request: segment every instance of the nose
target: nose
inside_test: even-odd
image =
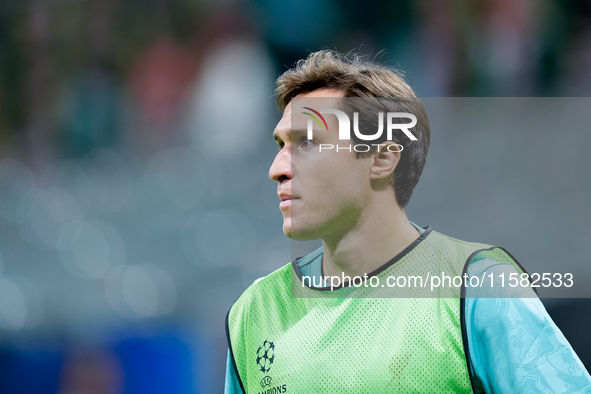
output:
[[[272,180],[277,181],[281,183],[292,178],[292,170],[291,153],[290,149],[285,145],[277,154],[269,170],[269,176]]]

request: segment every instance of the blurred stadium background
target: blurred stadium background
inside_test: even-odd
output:
[[[276,151],[270,134],[280,115],[274,106],[273,83],[276,76],[312,51],[325,48],[366,53],[403,70],[421,97],[588,96],[591,91],[591,1],[582,0],[388,1],[314,0],[286,1],[264,0],[8,0],[0,3],[0,393],[222,393],[226,353],[224,317],[233,300],[255,279],[290,261],[291,243],[283,236],[274,185],[265,175]],[[427,168],[409,210],[410,219],[459,237],[490,242],[500,241],[512,251],[527,234],[531,245],[517,255],[525,265],[537,242],[528,224],[543,207],[524,216],[529,221],[506,236],[500,231],[480,234],[468,216],[458,217],[456,210],[463,210],[452,186],[437,181],[438,164]],[[557,237],[543,241],[571,251],[581,266],[589,266],[591,234],[588,229],[589,163],[584,148],[591,143],[587,134],[563,164],[565,171],[576,166],[580,174],[564,190],[574,201],[559,193],[552,203],[572,206],[575,222],[561,223]],[[591,344],[587,332],[591,318],[588,299],[546,301],[550,312],[587,366],[591,366]],[[454,156],[438,153],[435,143],[431,161],[453,166]],[[537,205],[535,198],[515,207]],[[472,148],[460,145],[458,155]]]

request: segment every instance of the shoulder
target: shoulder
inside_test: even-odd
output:
[[[447,269],[452,269],[452,272],[465,273],[467,268],[472,260],[478,255],[496,248],[488,244],[476,242],[470,242],[451,237],[433,230],[424,241],[423,254],[436,258],[441,266]]]
[[[231,320],[235,315],[244,313],[251,307],[253,303],[260,303],[270,297],[275,297],[278,293],[282,293],[289,289],[291,279],[292,263],[288,263],[266,276],[255,280],[242,294],[235,302],[230,309],[228,316]]]
[[[479,242],[474,242],[462,240],[440,233],[436,231],[432,231],[432,235],[430,238],[434,241],[448,247],[465,250],[470,253],[473,252],[494,248],[492,245]]]
[[[477,242],[470,242],[461,240],[433,231],[432,243],[436,245],[439,249],[445,250],[449,256],[454,256],[460,260],[464,260],[464,273],[470,270],[469,274],[474,275],[481,275],[487,271],[507,270],[522,273],[527,271],[524,268],[512,254],[503,247]]]
[[[281,313],[281,310],[291,297],[291,262],[268,275],[253,282],[241,295],[230,308],[226,316],[226,333],[229,345],[234,349],[232,346],[243,343],[248,331],[253,327],[252,321],[259,319],[271,313]]]

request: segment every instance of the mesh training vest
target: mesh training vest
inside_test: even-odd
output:
[[[252,284],[234,304],[228,313],[226,325],[231,354],[240,383],[246,393],[370,393],[413,392],[472,392],[463,335],[460,293],[443,289],[429,298],[380,298],[382,289],[345,287],[332,291],[324,291],[303,286],[297,265],[289,264]],[[504,249],[452,239],[429,229],[396,257],[367,276],[376,276],[384,281],[386,277],[430,272],[461,276],[475,254],[514,265],[520,273],[521,268]]]

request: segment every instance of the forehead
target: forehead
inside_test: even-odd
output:
[[[344,96],[342,91],[334,89],[329,89],[323,88],[308,92],[299,94],[290,101],[284,110],[283,115],[276,127],[274,134],[276,137],[283,133],[287,133],[293,129],[305,129],[309,118],[306,112],[311,112],[309,108],[316,110],[333,108],[334,109],[338,108],[342,97]],[[327,117],[327,122],[332,122],[331,117]]]

